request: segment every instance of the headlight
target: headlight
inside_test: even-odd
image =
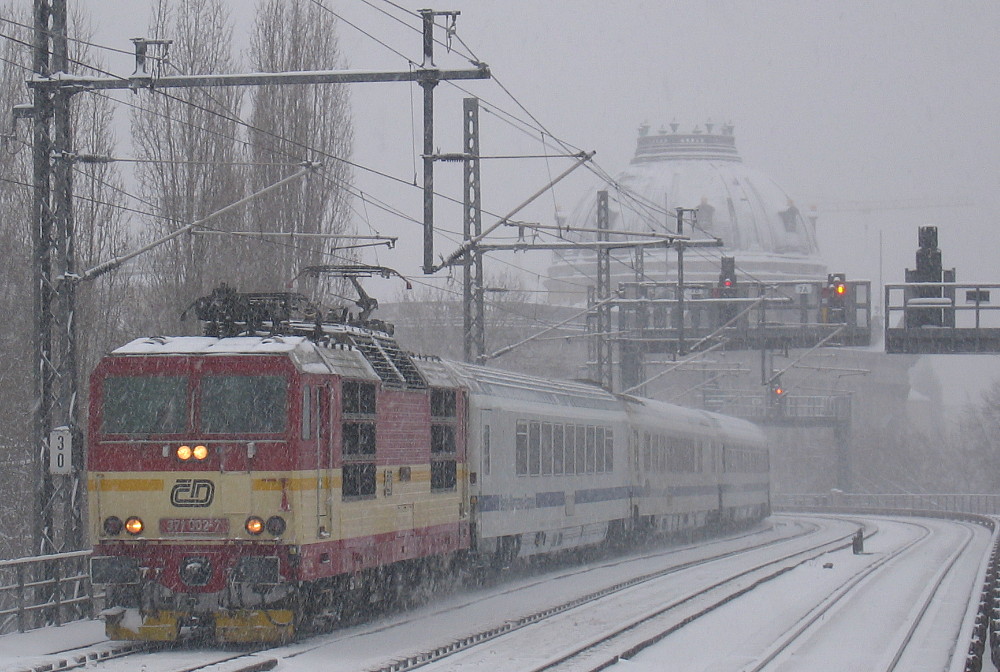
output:
[[[141,519],[133,516],[127,519],[124,526],[127,532],[133,535],[138,535],[143,531],[144,525]]]
[[[196,445],[193,450],[193,456],[198,460],[204,460],[208,454],[208,450],[206,446],[202,445]]]
[[[192,448],[186,445],[181,445],[177,450],[176,454],[179,460],[185,461],[191,458],[193,453]]]
[[[110,516],[103,521],[103,530],[106,535],[111,536],[117,536],[122,532],[124,525],[120,518],[114,516]]]
[[[245,522],[245,528],[248,533],[255,536],[261,534],[265,528],[264,520],[259,517],[252,516]]]
[[[274,536],[280,536],[286,529],[286,522],[281,516],[272,516],[267,521],[265,527],[270,534]]]

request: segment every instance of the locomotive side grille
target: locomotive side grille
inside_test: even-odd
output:
[[[400,348],[394,340],[376,336],[375,340],[379,345],[383,353],[390,359],[398,373],[404,378],[407,386],[413,388],[423,388],[427,386],[422,376],[414,364],[410,356]]]
[[[351,334],[354,344],[370,363],[376,373],[382,381],[390,385],[414,388],[426,388],[426,383],[408,355],[400,349],[396,343],[390,339],[382,338],[364,334]]]

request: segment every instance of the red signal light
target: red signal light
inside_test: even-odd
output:
[[[732,280],[728,278],[724,280],[723,286],[727,288],[732,287],[733,283]]]

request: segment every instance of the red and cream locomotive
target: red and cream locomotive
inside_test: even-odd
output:
[[[768,460],[763,437],[753,425],[731,418],[610,393],[592,385],[553,381],[404,353],[386,332],[304,318],[305,299],[291,294],[243,294],[220,290],[198,305],[208,336],[138,339],[105,356],[92,375],[88,445],[88,479],[93,583],[106,585],[105,625],[109,638],[172,641],[189,632],[202,632],[222,642],[287,641],[313,618],[358,609],[377,600],[398,598],[419,584],[455,575],[471,564],[506,565],[519,557],[558,552],[642,533],[762,518],[769,513]]]

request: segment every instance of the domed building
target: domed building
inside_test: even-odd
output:
[[[819,254],[815,231],[815,218],[804,216],[786,193],[769,176],[745,165],[736,148],[732,125],[722,125],[717,133],[712,123],[685,133],[678,132],[678,124],[671,124],[671,130],[650,134],[648,125],[640,126],[635,155],[627,169],[607,188],[611,201],[609,216],[611,230],[642,232],[676,232],[673,214],[676,208],[697,208],[695,230],[686,225],[684,233],[694,239],[721,239],[723,247],[691,250],[685,256],[684,279],[689,282],[717,281],[720,270],[719,256],[735,257],[741,281],[825,280],[827,269]],[[597,257],[593,250],[556,251],[546,285],[553,303],[579,303],[586,299],[585,288],[594,284]],[[643,265],[647,279],[661,281],[676,278],[676,253],[671,249],[646,247]],[[597,192],[584,198],[562,224],[570,228],[567,238],[574,239],[573,229],[594,230],[597,226]],[[612,288],[619,282],[636,280],[632,252],[619,249],[612,264]],[[595,240],[595,233],[575,233],[575,240]]]

